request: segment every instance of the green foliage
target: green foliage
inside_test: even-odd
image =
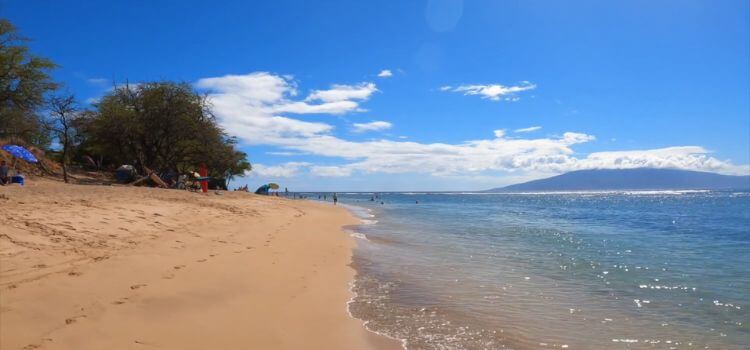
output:
[[[0,137],[14,142],[29,143],[42,147],[50,145],[52,136],[61,142],[63,166],[71,156],[76,160],[115,167],[121,164],[141,164],[160,171],[175,170],[180,172],[195,170],[202,164],[208,165],[211,176],[229,176],[242,175],[251,168],[245,154],[236,149],[236,140],[226,135],[210,112],[206,99],[192,90],[188,84],[160,82],[118,87],[100,100],[95,110],[85,111],[77,110],[73,97],[52,97],[46,102],[47,94],[57,88],[48,72],[57,66],[49,60],[31,55],[26,44],[27,40],[18,35],[15,27],[8,20],[0,19]],[[41,117],[39,112],[48,101],[47,117]]]
[[[11,138],[17,138],[41,146],[47,145],[51,139],[46,134],[37,113],[38,109],[43,105],[46,93],[58,87],[51,79],[49,71],[55,67],[54,63],[47,59],[34,56],[29,53],[26,44],[26,40],[18,35],[14,26],[8,21],[0,18],[0,137]]]
[[[241,175],[250,168],[246,155],[235,148],[236,141],[226,135],[210,112],[206,98],[194,92],[189,85],[169,82],[157,82],[134,85],[119,86],[99,101],[95,111],[83,114],[77,128],[81,138],[80,146],[84,151],[101,157],[111,166],[139,163],[153,169],[163,171],[171,169],[181,172],[195,170],[202,164],[207,164],[211,176],[224,176],[227,171],[233,175]]]

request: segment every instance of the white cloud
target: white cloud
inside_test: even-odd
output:
[[[535,89],[536,85],[524,80],[519,85],[513,86],[506,86],[498,84],[489,84],[483,85],[479,84],[471,85],[462,85],[457,87],[445,86],[440,87],[440,91],[450,91],[462,93],[465,95],[477,95],[483,98],[495,101],[503,100],[508,101],[516,101],[519,99],[516,95],[517,93],[529,90]]]
[[[359,133],[369,131],[376,131],[389,129],[393,126],[392,123],[384,121],[375,121],[367,123],[353,123],[353,131]]]
[[[344,177],[352,175],[353,169],[345,166],[312,166],[310,169],[310,173],[315,176],[328,177]]]
[[[671,147],[648,150],[597,152],[586,155],[577,154],[573,149],[578,145],[595,141],[595,136],[576,132],[566,132],[556,137],[528,138],[507,138],[504,129],[494,130],[494,138],[471,140],[455,143],[423,143],[399,140],[350,141],[333,135],[333,126],[327,123],[307,121],[278,114],[289,113],[303,115],[309,113],[345,113],[360,110],[359,104],[376,91],[374,84],[366,83],[355,85],[333,85],[330,90],[317,90],[301,101],[293,99],[298,88],[292,78],[262,72],[244,75],[202,79],[196,83],[196,87],[208,89],[213,111],[225,129],[244,143],[254,145],[261,144],[276,147],[281,151],[336,159],[342,164],[328,165],[294,162],[271,166],[255,164],[254,173],[269,176],[292,176],[305,172],[317,176],[347,176],[359,173],[403,174],[408,173],[442,176],[471,176],[475,177],[509,175],[521,178],[555,174],[573,170],[601,168],[629,168],[642,166],[712,171],[726,173],[747,172],[750,168],[736,166],[729,162],[716,159],[705,149],[695,146]]]
[[[297,175],[302,169],[310,166],[310,163],[302,162],[288,162],[283,164],[273,166],[269,166],[261,164],[253,164],[253,170],[248,174],[267,178],[288,178]]]
[[[265,72],[256,72],[244,75],[230,75],[201,79],[195,83],[195,87],[207,90],[214,111],[224,128],[248,144],[278,144],[285,140],[292,140],[296,138],[305,138],[330,133],[333,129],[332,125],[320,122],[310,122],[279,115],[281,113],[304,114],[341,114],[360,111],[358,100],[365,100],[378,89],[371,83],[364,83],[357,85],[333,85],[332,89],[314,91],[304,100],[293,100],[298,94],[297,83],[288,75],[280,76]]]
[[[270,151],[268,152],[264,152],[269,155],[284,156],[295,156],[304,155],[304,153],[294,152],[288,152],[284,151],[280,152],[274,151]]]
[[[285,104],[279,105],[271,109],[274,112],[281,113],[285,112],[297,114],[343,114],[351,112],[359,112],[364,110],[358,107],[359,105],[357,102],[345,100],[318,104],[310,104],[303,102],[292,102]]]
[[[380,71],[377,76],[382,78],[386,78],[391,77],[393,76],[393,72],[392,74],[391,70],[385,69],[381,71]]]
[[[367,100],[373,93],[378,91],[374,83],[362,83],[358,85],[342,85],[334,84],[329,90],[316,90],[311,93],[306,100],[309,101],[314,101],[319,100],[325,102],[338,102],[352,100]]]
[[[587,168],[637,168],[641,167],[662,168],[675,168],[711,171],[737,172],[738,169],[727,165],[727,163],[708,156],[708,151],[701,147],[697,146],[683,146],[679,147],[671,147],[649,150],[616,151],[602,152],[595,152],[588,155],[583,161]]]
[[[516,133],[525,133],[537,131],[543,128],[540,126],[532,126],[530,127],[524,128],[520,128],[513,131]]]

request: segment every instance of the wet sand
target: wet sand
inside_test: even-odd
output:
[[[117,186],[80,186],[33,178],[26,187],[10,186],[0,187],[0,349],[401,349],[399,343],[366,331],[360,321],[350,317],[345,305],[352,296],[348,286],[355,274],[350,265],[354,240],[342,231],[342,226],[358,223],[347,211],[323,204],[230,192],[200,194],[183,191]]]

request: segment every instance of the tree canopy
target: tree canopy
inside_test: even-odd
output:
[[[168,82],[153,82],[140,84],[119,86],[101,99],[95,110],[85,114],[77,132],[82,135],[81,151],[102,157],[109,165],[130,164],[139,164],[163,171],[169,169],[180,172],[197,169],[201,164],[207,165],[212,176],[221,176],[228,172],[232,175],[240,175],[251,168],[244,153],[235,149],[236,141],[225,133],[211,113],[207,99],[194,91],[188,84]]]
[[[0,19],[0,138],[19,139],[41,148],[48,148],[51,141],[57,140],[61,147],[61,157],[64,168],[71,155],[78,161],[87,160],[97,166],[114,167],[124,164],[145,166],[158,171],[170,170],[180,172],[196,170],[202,165],[208,166],[211,176],[227,176],[242,175],[252,168],[244,153],[236,149],[236,139],[228,136],[211,113],[207,98],[195,92],[188,83],[156,82],[117,86],[106,94],[92,109],[84,110],[78,108],[72,95],[54,96],[50,93],[58,88],[49,73],[57,66],[49,60],[30,54],[25,39],[18,34],[16,29],[8,20]]]
[[[19,35],[12,23],[4,19],[0,19],[0,137],[16,137],[33,144],[44,146],[49,142],[48,136],[44,131],[38,115],[38,111],[45,103],[45,94],[57,88],[57,84],[52,79],[48,72],[56,66],[50,60],[30,54],[26,45],[27,40]]]

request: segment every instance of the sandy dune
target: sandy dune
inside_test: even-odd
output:
[[[321,204],[257,196],[244,193],[202,194],[145,188],[67,185],[37,178],[24,188],[16,186],[0,187],[0,349],[399,349],[399,344],[368,332],[346,312],[346,301],[351,297],[348,284],[355,272],[348,266],[354,241],[340,230],[342,225],[356,223],[346,211]]]

